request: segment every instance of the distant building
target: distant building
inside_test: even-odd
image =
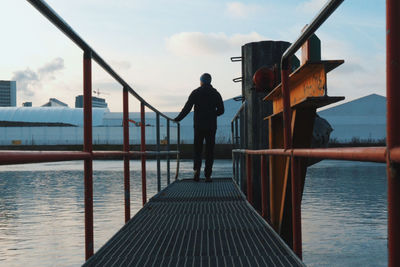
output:
[[[371,94],[337,106],[317,112],[318,114],[329,122],[333,129],[330,137],[340,142],[350,142],[353,140],[365,140],[378,141],[386,138],[386,98],[383,96],[375,94]]]
[[[15,107],[16,105],[16,81],[5,81],[1,80],[0,83],[0,107]]]
[[[21,105],[24,107],[32,107],[32,102],[25,102]]]
[[[109,107],[108,106],[108,105],[105,100],[105,99],[97,97],[92,97],[92,107],[105,108]],[[83,95],[77,95],[75,101],[75,108],[83,108]]]
[[[69,106],[65,103],[55,98],[50,98],[48,102],[41,106],[44,107],[67,107]]]

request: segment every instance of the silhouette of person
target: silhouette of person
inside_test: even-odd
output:
[[[204,139],[206,144],[205,151],[205,166],[204,173],[206,182],[212,182],[211,177],[214,158],[215,137],[217,126],[217,116],[224,114],[224,105],[220,94],[211,84],[211,74],[205,73],[200,77],[200,87],[192,91],[185,105],[179,115],[173,120],[180,121],[191,111],[194,105],[194,115],[193,119],[194,131],[194,156],[193,160],[194,180],[199,182],[200,173],[202,162],[202,152]]]

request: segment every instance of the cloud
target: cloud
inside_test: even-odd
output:
[[[256,5],[246,4],[239,2],[230,2],[226,4],[226,13],[230,16],[236,18],[245,18],[250,16],[254,14],[260,10],[260,7]]]
[[[224,33],[212,33],[190,32],[182,32],[173,35],[166,39],[166,46],[168,50],[177,55],[189,55],[193,56],[216,55],[222,53],[231,53],[232,51],[236,51],[243,45],[250,42],[265,40],[266,38],[255,32],[252,32],[248,34],[236,34],[229,36]]]
[[[298,5],[296,9],[299,11],[309,14],[315,14],[322,9],[322,8],[327,2],[327,0],[309,0]]]
[[[54,74],[58,71],[64,69],[64,60],[61,58],[56,58],[50,62],[39,68],[36,72],[28,68],[24,70],[15,71],[13,74],[12,80],[17,81],[17,90],[26,96],[31,97],[35,94],[35,91],[41,87],[43,81],[54,80],[55,78]]]

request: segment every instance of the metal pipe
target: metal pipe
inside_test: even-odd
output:
[[[291,127],[291,112],[292,114],[290,103],[290,98],[289,77],[289,70],[287,69],[282,69],[281,74],[282,86],[283,108],[283,114],[284,136],[284,148],[287,149],[292,148]]]
[[[91,51],[85,51],[83,61],[83,91],[84,135],[84,143],[83,148],[84,152],[92,153],[93,148],[92,145],[92,78],[91,55]],[[85,256],[86,260],[92,256],[94,252],[93,220],[93,162],[92,158],[84,159],[84,173],[85,217]]]
[[[124,191],[125,223],[130,220],[130,160],[129,155],[124,155]],[[123,148],[124,152],[129,153],[129,100],[128,89],[124,87],[123,92],[123,139],[124,137],[123,144]]]
[[[146,182],[146,154],[142,154],[141,157],[141,163],[142,183],[142,199],[143,205],[145,205],[147,201],[147,195],[146,191],[147,187]],[[146,150],[145,131],[145,124],[146,126],[145,117],[145,107],[143,103],[141,103],[141,110],[140,108],[141,116],[141,152],[145,152]]]
[[[160,117],[159,113],[156,113],[156,149],[158,153],[160,151]],[[160,162],[160,158],[159,154],[157,154],[156,158],[157,160],[157,189],[159,193],[161,190],[161,171]]]
[[[270,218],[269,217],[269,195],[270,197],[269,190],[269,185],[267,167],[268,166],[267,161],[267,156],[265,155],[261,155],[261,192],[262,216],[267,222]]]
[[[386,57],[387,105],[387,148],[389,152],[396,148],[400,147],[400,107],[399,103],[400,97],[400,53],[399,49],[400,45],[400,2],[397,0],[386,0],[386,35],[387,53]],[[400,213],[400,164],[391,161],[391,153],[388,153],[387,163],[388,193],[388,265],[391,267],[400,266]]]
[[[246,162],[247,180],[247,199],[249,203],[253,205],[253,188],[252,169],[252,162],[251,155],[247,154],[246,157]]]
[[[282,56],[281,63],[281,68],[287,70],[289,69],[289,60],[297,51],[315,32],[326,20],[340,5],[344,0],[331,0],[326,4],[308,26],[304,30],[300,36],[298,37],[296,41],[292,43],[290,47],[286,50]]]
[[[0,151],[0,165],[19,164],[33,163],[48,162],[67,161],[76,160],[80,160],[89,159],[91,156],[91,154],[87,152],[77,151]]]
[[[159,111],[151,105],[145,101],[142,97],[133,90],[126,81],[113,70],[110,65],[106,63],[104,59],[91,48],[72,28],[67,22],[62,19],[45,1],[41,0],[26,0],[34,7],[44,16],[69,38],[79,47],[84,51],[91,52],[93,60],[101,67],[111,76],[123,86],[123,88],[127,88],[132,95],[147,107],[151,110],[157,113],[160,113],[161,116],[167,119],[173,119]]]
[[[170,149],[170,122],[167,118],[167,125],[166,129],[167,133],[167,151],[171,150]],[[171,184],[170,183],[170,158],[168,154],[167,156],[167,185]]]
[[[180,124],[178,121],[177,126],[177,151],[181,150],[179,149],[180,145]],[[178,178],[179,172],[180,159],[180,155],[181,154],[177,153],[177,160],[175,180],[179,179]]]
[[[259,150],[237,149],[233,150],[233,153],[249,154],[254,155],[277,155],[286,156],[307,157],[311,158],[332,159],[337,160],[360,161],[371,162],[386,163],[386,147],[351,147],[349,148],[333,148],[301,149],[291,149],[287,150],[283,149],[263,149]]]
[[[291,157],[291,187],[292,209],[292,221],[293,243],[293,249],[296,255],[302,260],[302,240],[301,217],[301,180],[300,182],[301,167],[299,159],[295,157]]]
[[[393,162],[400,163],[400,147],[396,147],[391,149],[390,150],[390,160],[393,164]]]

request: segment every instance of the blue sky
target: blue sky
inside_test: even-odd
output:
[[[150,1],[128,0],[47,0],[48,4],[58,13],[142,96],[162,111],[176,111],[181,109],[191,91],[199,85],[199,76],[204,72],[213,74],[213,84],[225,99],[241,94],[241,85],[232,83],[232,78],[241,76],[240,63],[230,63],[230,56],[240,56],[241,45],[252,41],[269,40],[283,40],[291,42],[296,39],[304,25],[311,21],[326,2],[325,0],[239,1],[209,1],[158,0]],[[16,79],[18,89],[17,106],[26,101],[33,101],[34,106],[42,105],[52,96],[74,107],[75,96],[82,93],[82,52],[27,2],[22,0],[3,0],[4,13],[0,18],[2,33],[0,75],[0,80]],[[328,76],[328,95],[343,95],[349,100],[373,93],[385,95],[385,0],[346,0],[317,32],[322,42],[322,58],[327,59],[343,59],[347,62]],[[93,75],[93,89],[101,91],[109,103],[112,111],[121,111],[121,96],[120,85],[94,64]],[[131,110],[137,110],[138,104],[132,100]]]

